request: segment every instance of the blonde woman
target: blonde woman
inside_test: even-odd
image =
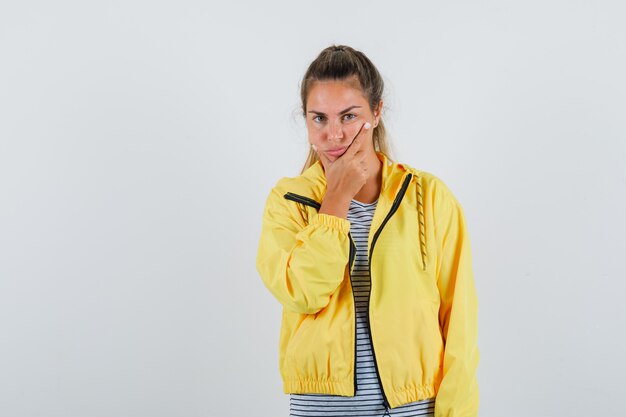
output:
[[[462,207],[444,182],[432,174],[392,160],[381,114],[384,81],[372,62],[361,52],[344,45],[333,45],[323,50],[310,65],[301,83],[302,109],[311,150],[299,176],[281,178],[270,191],[264,209],[256,265],[265,286],[283,307],[279,346],[279,366],[285,393],[290,394],[290,416],[396,416],[472,417],[478,414],[479,392],[476,375],[479,358],[477,343],[477,300],[473,276],[469,236]]]

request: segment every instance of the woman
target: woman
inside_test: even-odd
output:
[[[477,303],[472,270],[470,244],[462,207],[447,186],[435,175],[391,160],[381,114],[383,81],[373,63],[362,53],[344,45],[325,48],[306,70],[301,87],[302,106],[311,147],[300,176],[281,178],[269,193],[265,206],[256,262],[256,267],[266,287],[284,307],[279,342],[279,366],[285,392],[290,394],[291,415],[342,416],[387,415],[453,417],[470,417],[478,414],[479,394],[476,373],[479,357],[477,345]]]

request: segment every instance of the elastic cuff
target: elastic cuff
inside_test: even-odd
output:
[[[319,213],[311,218],[310,224],[324,224],[330,227],[340,231],[346,234],[350,232],[350,222],[346,219],[333,215],[325,213]]]

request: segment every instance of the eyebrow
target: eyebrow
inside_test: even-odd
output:
[[[346,113],[355,108],[361,108],[362,106],[353,105],[345,109],[338,113],[338,115],[342,115],[342,114]],[[307,112],[309,113],[313,113],[326,116],[326,114],[322,112],[313,110],[311,110]]]

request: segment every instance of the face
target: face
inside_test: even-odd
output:
[[[373,127],[365,132],[366,138],[365,150],[369,153],[375,153],[372,137],[374,127],[378,126],[382,105],[382,99],[373,113],[371,110],[367,100],[358,86],[345,81],[316,81],[309,92],[306,105],[307,112],[306,120],[309,142],[317,147],[317,152],[323,152],[332,162],[343,154],[365,122],[369,122]]]

